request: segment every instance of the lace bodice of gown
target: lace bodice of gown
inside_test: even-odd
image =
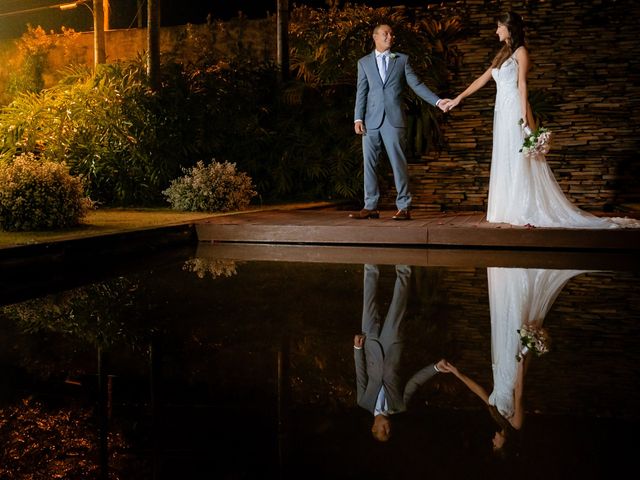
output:
[[[492,76],[496,84],[498,93],[496,97],[495,111],[505,111],[505,108],[514,110],[514,114],[520,118],[521,107],[519,103],[518,78],[518,65],[516,60],[513,56],[505,61],[500,68],[492,68]]]
[[[522,117],[522,111],[518,86],[518,63],[514,54],[499,67],[492,70],[492,75],[497,87],[494,113],[492,161],[491,165],[487,217],[489,222],[546,227],[607,229],[621,227],[640,227],[640,221],[627,218],[601,218],[579,209],[568,200],[556,180],[543,154],[533,159],[526,157],[519,152],[525,139],[519,122]]]

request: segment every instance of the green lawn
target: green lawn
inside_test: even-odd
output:
[[[68,229],[52,231],[8,232],[0,231],[0,247],[5,247],[71,239],[135,230],[186,223],[209,217],[217,214],[198,212],[183,212],[166,209],[101,209],[90,211],[84,218],[79,226]]]
[[[81,225],[70,229],[51,231],[25,232],[10,232],[0,231],[0,248],[46,242],[67,240],[100,235],[188,223],[213,216],[237,214],[239,212],[227,213],[189,212],[176,211],[167,208],[145,209],[128,209],[109,208],[90,211],[84,218]],[[308,208],[330,205],[329,201],[303,204],[291,204],[256,208],[251,210],[293,209]]]

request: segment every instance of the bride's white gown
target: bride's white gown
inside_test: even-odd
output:
[[[520,152],[524,139],[524,135],[518,122],[522,116],[519,92],[517,87],[518,67],[516,59],[513,55],[498,68],[492,69],[492,74],[497,86],[493,131],[493,148],[488,201],[487,218],[489,222],[542,227],[581,228],[603,229],[625,227],[640,227],[640,221],[627,218],[609,218],[597,217],[576,207],[565,196],[557,182],[543,155],[533,159],[528,159]]]
[[[491,326],[492,369],[494,386],[488,402],[495,406],[506,419],[511,418],[514,413],[514,392],[518,367],[516,357],[521,347],[518,331],[524,323],[535,326],[541,327],[547,314],[561,290],[571,278],[587,271],[581,270],[561,270],[489,267],[487,270]]]

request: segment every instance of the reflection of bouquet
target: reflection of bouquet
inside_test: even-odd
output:
[[[540,327],[536,327],[528,325],[524,325],[517,331],[519,335],[522,347],[516,357],[517,361],[521,361],[530,350],[538,356],[548,352],[548,347],[549,339],[546,330]]]
[[[519,151],[529,158],[536,158],[539,154],[546,155],[549,151],[552,134],[548,129],[541,127],[533,131],[528,126],[523,129],[526,136],[521,149]],[[523,122],[522,118],[519,122],[521,126]]]

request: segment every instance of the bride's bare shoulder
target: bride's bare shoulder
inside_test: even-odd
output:
[[[526,47],[524,46],[519,46],[514,52],[514,57],[519,61],[523,59],[528,59],[529,55],[529,53]]]

